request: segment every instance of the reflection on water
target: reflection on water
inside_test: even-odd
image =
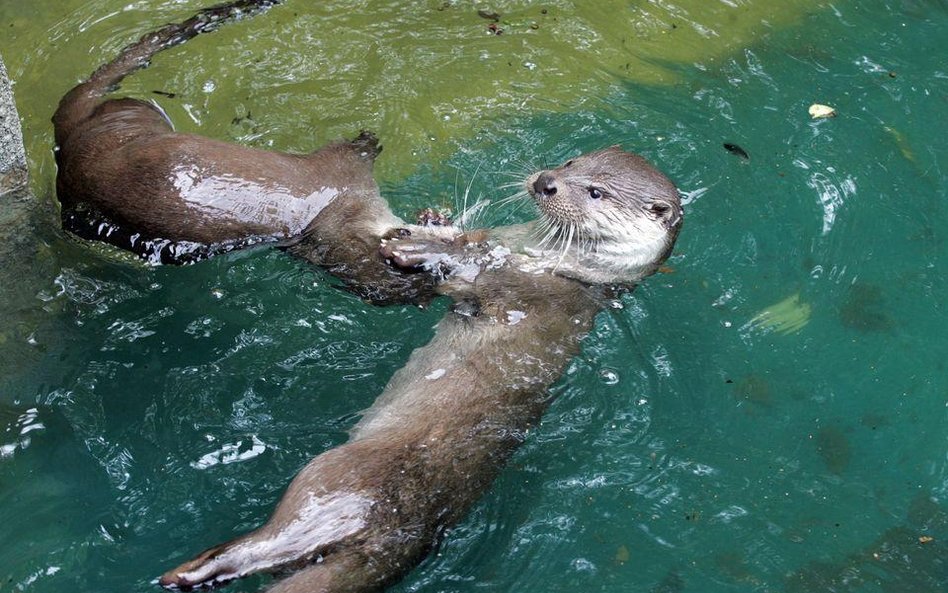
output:
[[[288,0],[281,9],[186,44],[131,78],[124,92],[160,101],[180,128],[279,149],[306,150],[362,127],[375,127],[384,141],[382,187],[398,211],[455,200],[470,180],[472,196],[501,199],[495,188],[534,167],[616,142],[646,155],[678,182],[688,199],[688,221],[668,268],[603,316],[555,392],[559,398],[481,504],[396,591],[934,591],[948,588],[948,461],[945,313],[946,180],[948,72],[943,63],[948,12],[942,2],[758,2],[564,3],[499,5],[501,36],[463,2],[409,8],[368,1],[366,11]],[[48,212],[39,263],[16,269],[30,289],[7,321],[17,330],[1,332],[26,352],[0,382],[0,542],[0,579],[15,591],[154,591],[153,578],[194,550],[254,527],[265,518],[290,478],[310,457],[338,443],[413,348],[426,342],[443,309],[371,308],[337,289],[326,276],[274,250],[245,251],[182,268],[149,268],[57,234]],[[17,85],[37,195],[51,201],[50,114],[60,93],[143,29],[179,17],[203,2],[0,2],[0,23],[12,24],[0,47]],[[485,210],[486,223],[521,219],[529,214],[513,204]],[[815,102],[834,106],[838,117],[812,121],[806,109]],[[723,145],[740,146],[748,160]]]

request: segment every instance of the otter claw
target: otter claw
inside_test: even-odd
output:
[[[418,226],[450,226],[452,223],[450,216],[440,211],[430,208],[425,208],[417,213],[416,218]]]
[[[389,261],[396,266],[402,268],[415,268],[420,267],[427,268],[433,258],[438,259],[444,255],[440,254],[433,254],[429,253],[424,249],[425,245],[398,242],[397,240],[390,240],[383,243],[380,248],[380,252],[383,258]]]

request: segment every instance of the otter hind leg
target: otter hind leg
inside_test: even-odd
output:
[[[372,591],[379,588],[380,583],[377,571],[373,570],[367,557],[362,553],[350,550],[330,554],[317,560],[279,580],[275,581],[272,586],[266,589],[266,593],[352,593]],[[185,565],[165,575],[159,580],[159,584],[168,589],[184,591],[192,591],[198,589],[208,589],[223,585],[236,577],[227,577],[226,567],[219,565],[215,557],[222,547],[217,547],[209,550]],[[191,572],[185,572],[185,568],[191,568]],[[191,578],[199,575],[205,578]]]
[[[393,528],[390,532],[379,534],[364,541],[354,542],[328,550],[326,554],[303,568],[273,583],[265,593],[370,593],[378,591],[397,580],[416,565],[431,549],[435,542],[413,526],[404,526],[404,529]]]
[[[370,444],[355,442],[327,451],[313,459],[297,476],[290,485],[267,523],[256,530],[229,542],[203,552],[193,559],[166,573],[158,581],[165,588],[185,590],[215,587],[225,582],[261,572],[274,573],[312,564],[348,551],[354,542],[362,541],[371,529],[375,515],[376,500],[364,484],[375,476],[383,475],[384,460],[380,461],[377,449]]]
[[[345,551],[333,554],[278,581],[268,588],[266,593],[357,593],[379,589],[378,577],[371,568],[368,559],[364,554],[354,551]]]
[[[372,500],[358,493],[334,492],[317,495],[310,492],[295,491],[289,494],[268,523],[259,529],[235,540],[206,550],[193,559],[166,573],[159,580],[159,584],[170,589],[190,590],[196,588],[209,588],[259,572],[276,572],[310,564],[364,529],[367,515],[374,504]]]

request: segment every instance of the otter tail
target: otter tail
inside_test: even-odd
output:
[[[160,51],[180,44],[202,33],[213,31],[225,22],[242,16],[256,14],[278,3],[282,0],[234,0],[234,1],[204,9],[185,21],[167,25],[157,31],[145,35],[136,42],[124,48],[114,60],[98,68],[87,81],[76,86],[63,97],[53,118],[57,146],[61,145],[77,125],[89,117],[100,103],[105,94],[116,89],[121,81],[129,74],[148,65],[152,57]]]

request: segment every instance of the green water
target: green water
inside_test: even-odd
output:
[[[496,186],[533,167],[616,142],[642,153],[677,181],[688,197],[687,220],[668,272],[650,279],[616,311],[602,315],[583,352],[554,390],[560,397],[481,503],[395,591],[907,592],[948,590],[948,357],[945,268],[948,251],[948,6],[942,1],[707,2],[494,3],[505,34],[494,37],[469,3],[287,2],[284,6],[169,51],[124,86],[123,93],[157,99],[181,129],[260,146],[303,151],[363,127],[376,128],[386,145],[379,171],[384,193],[400,213],[428,203],[448,204],[473,174],[472,194],[497,199]],[[35,286],[35,297],[8,317],[0,357],[23,360],[0,384],[0,591],[155,591],[154,577],[192,554],[261,523],[291,477],[310,457],[339,442],[413,348],[425,342],[445,307],[374,309],[335,289],[328,277],[280,253],[264,250],[231,255],[184,268],[149,268],[61,236],[50,212],[35,265],[3,281]],[[0,51],[15,81],[36,194],[43,205],[54,203],[50,116],[60,95],[138,33],[192,12],[201,2],[0,0]],[[813,122],[806,110],[815,101],[834,106],[839,117]],[[526,216],[510,208],[489,211],[488,224]],[[259,577],[226,590],[248,592],[265,584]],[[749,161],[724,150],[724,142],[741,145]]]

